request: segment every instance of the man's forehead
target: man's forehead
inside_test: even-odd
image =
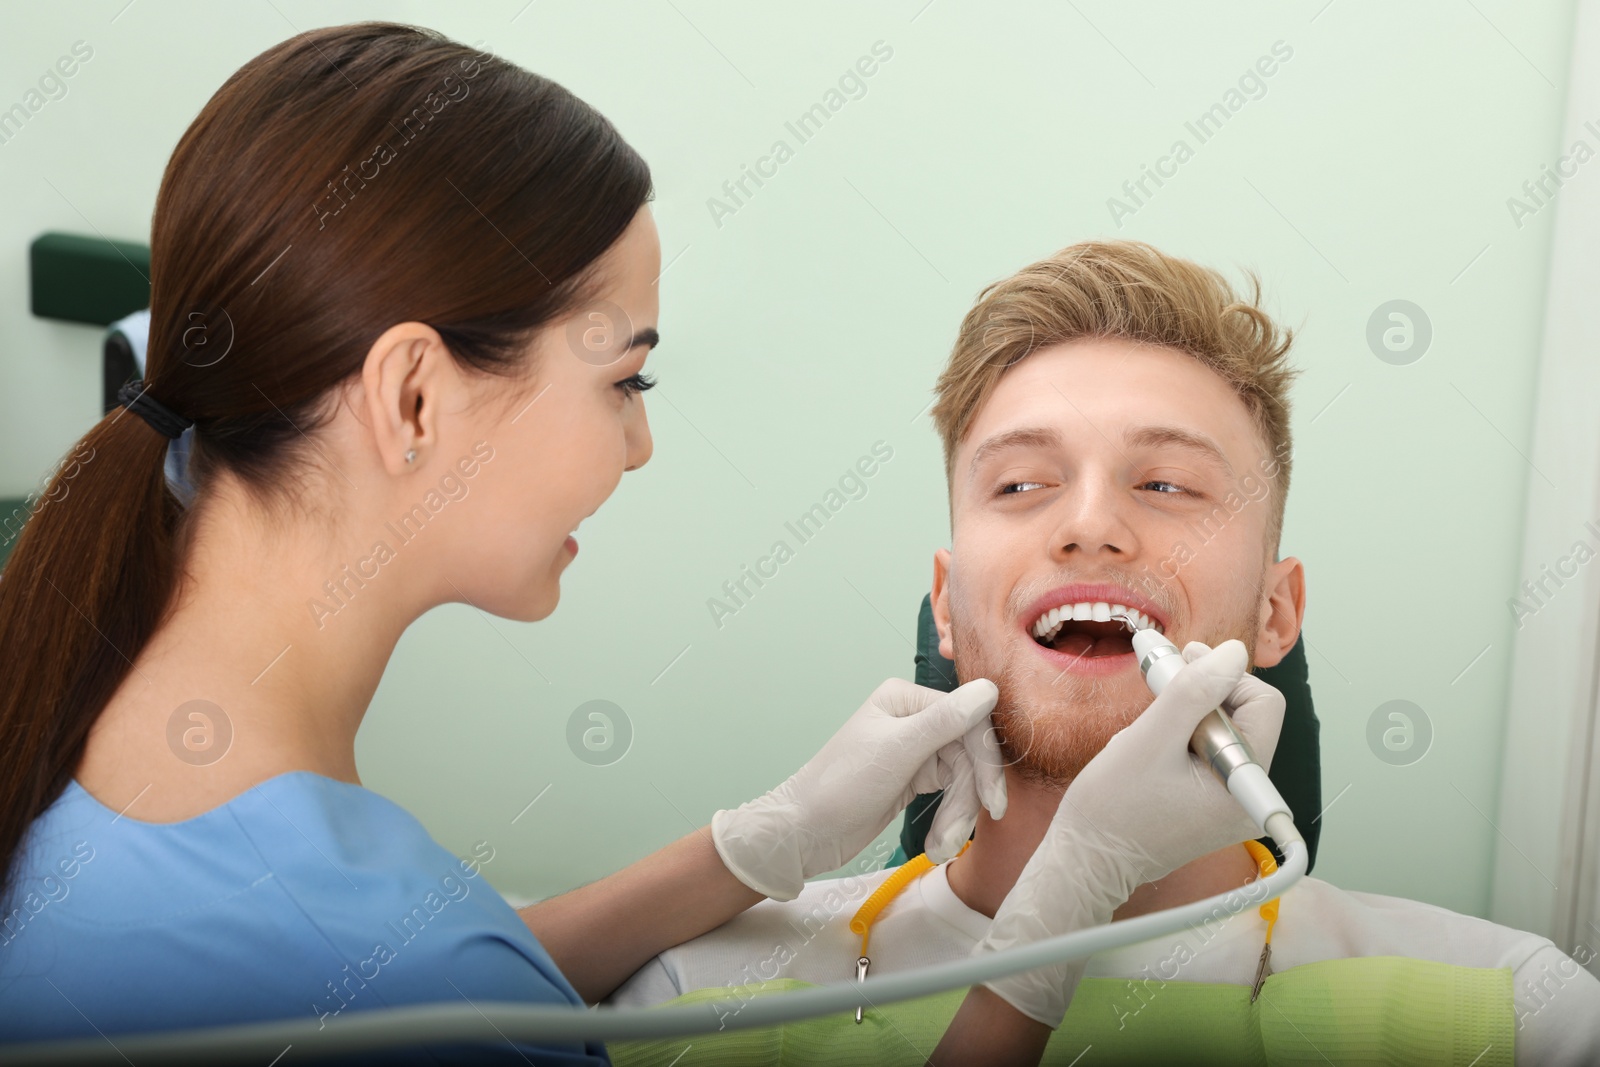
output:
[[[1107,339],[1096,339],[1055,346],[1031,354],[1007,370],[971,423],[957,455],[956,473],[964,479],[973,467],[1001,447],[1053,447],[1082,441],[1091,446],[1137,447],[1180,446],[1198,454],[1214,450],[1227,473],[1247,467],[1260,447],[1252,420],[1242,398],[1216,373],[1193,357],[1175,349]]]

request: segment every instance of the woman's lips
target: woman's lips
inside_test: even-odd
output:
[[[575,539],[569,535],[564,542],[564,547],[575,557],[578,551],[578,544]]]

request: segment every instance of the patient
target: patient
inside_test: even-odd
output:
[[[1078,244],[989,288],[965,319],[932,412],[945,446],[953,547],[934,552],[932,595],[941,653],[954,661],[961,681],[987,676],[1001,691],[994,718],[1005,756],[1009,806],[999,822],[982,813],[969,849],[899,889],[870,925],[867,945],[848,923],[890,870],[812,883],[792,903],[764,902],[713,932],[659,955],[613,994],[612,1004],[653,1004],[706,988],[727,1018],[751,995],[739,986],[785,980],[821,983],[853,978],[861,955],[874,975],[961,958],[971,951],[1042,837],[1067,785],[1109,739],[1151,703],[1124,629],[1107,615],[1134,608],[1177,642],[1243,640],[1256,666],[1274,666],[1295,646],[1306,605],[1303,563],[1277,554],[1292,456],[1288,411],[1290,335],[1216,273],[1129,241]],[[1545,938],[1410,900],[1344,891],[1308,876],[1279,899],[1266,980],[1253,999],[1269,923],[1256,909],[1092,958],[1046,1061],[1136,1062],[1158,1050],[1195,1061],[1266,1062],[1304,1056],[1341,1064],[1380,1055],[1404,1062],[1553,1064],[1600,1062],[1600,982]],[[1258,860],[1244,843],[1206,855],[1134,893],[1114,914],[1123,919],[1223,892],[1258,878]],[[865,1012],[893,1020],[902,1059],[921,1063],[961,999],[923,1029],[893,1005]],[[838,1042],[856,1041],[853,1019],[831,1020]]]

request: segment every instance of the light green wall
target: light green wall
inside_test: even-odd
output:
[[[446,606],[405,635],[357,743],[365,783],[410,808],[452,850],[495,844],[489,878],[509,895],[544,895],[599,877],[782,780],[888,675],[910,676],[914,613],[947,528],[938,443],[922,410],[960,317],[982,286],[1070,242],[1095,235],[1140,238],[1219,267],[1259,269],[1273,310],[1299,328],[1295,471],[1283,547],[1308,565],[1312,677],[1323,727],[1326,822],[1317,874],[1350,888],[1402,894],[1480,915],[1487,909],[1510,628],[1531,413],[1551,210],[1514,225],[1505,201],[1556,157],[1571,13],[1567,3],[1108,4],[806,3],[788,7],[683,0],[607,5],[570,2],[265,4],[113,0],[12,13],[0,48],[0,107],[81,38],[95,56],[0,154],[0,293],[1,494],[20,496],[98,415],[98,340],[92,330],[35,321],[26,312],[25,244],[47,227],[145,241],[161,168],[186,123],[234,68],[299,27],[377,17],[424,23],[560,80],[609,115],[653,165],[665,259],[659,389],[648,396],[656,456],[591,520],[556,614],[529,626]],[[705,604],[879,439],[894,458],[747,606],[718,629]],[[1279,40],[1294,53],[1145,206],[1116,226],[1106,202],[1177,139]],[[605,768],[579,762],[564,740],[568,714],[596,697],[625,708],[636,734],[626,758]],[[1368,715],[1394,697],[1420,704],[1435,728],[1432,751],[1412,767],[1381,763],[1365,741]],[[1433,323],[1432,349],[1412,366],[1381,363],[1364,340],[1369,314],[1396,297],[1421,304]],[[784,129],[879,40],[894,54],[808,144]],[[782,138],[797,151],[741,209],[716,224],[706,200]]]

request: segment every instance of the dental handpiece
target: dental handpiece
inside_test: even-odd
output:
[[[1249,747],[1222,708],[1216,708],[1203,718],[1191,738],[1190,747],[1211,769],[1257,824],[1282,846],[1287,842],[1280,834],[1291,834],[1295,840],[1300,836],[1292,824],[1292,813]],[[1140,628],[1129,615],[1112,615],[1133,631],[1132,644],[1142,674],[1150,690],[1158,696],[1186,662],[1177,646],[1153,627]]]

